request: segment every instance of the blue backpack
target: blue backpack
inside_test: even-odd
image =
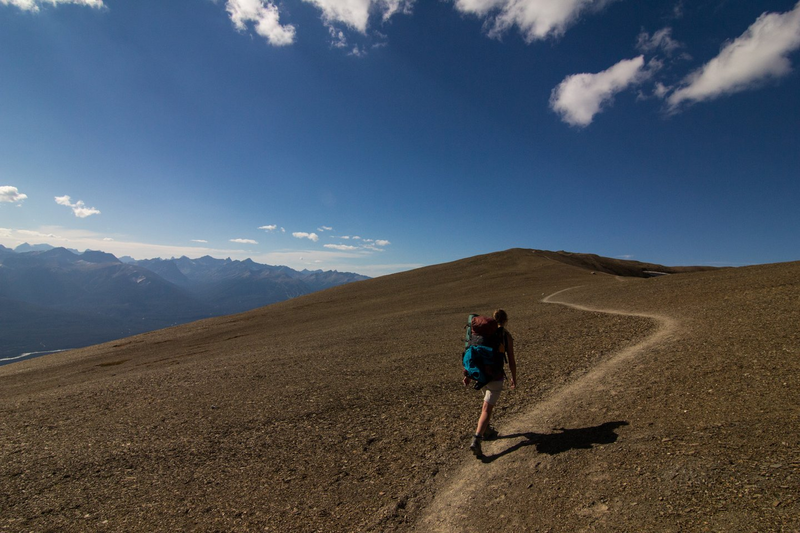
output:
[[[470,379],[475,381],[474,387],[477,391],[490,382],[504,377],[504,371],[506,338],[504,329],[492,318],[474,314],[470,314],[465,329],[465,346],[462,358],[462,362],[464,369],[463,374]]]

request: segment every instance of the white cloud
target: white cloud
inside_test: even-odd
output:
[[[230,242],[241,244],[258,244],[258,242],[254,240],[250,239],[247,239],[237,238],[235,239],[230,239]]]
[[[382,239],[378,240],[370,239],[363,239],[357,238],[362,242],[358,245],[340,244],[327,244],[323,246],[327,248],[336,250],[352,252],[357,251],[373,251],[384,252],[384,247],[390,245],[390,241]],[[344,239],[350,239],[350,237],[345,236],[337,238]]]
[[[296,238],[300,239],[305,238],[310,240],[314,242],[317,242],[319,238],[317,234],[316,233],[296,232],[295,232],[291,234]]]
[[[672,38],[672,30],[669,26],[655,32],[652,36],[645,32],[641,32],[637,39],[637,50],[643,53],[652,53],[662,51],[668,55],[683,47],[682,43],[677,41]]]
[[[792,11],[780,14],[776,13],[764,13],[739,37],[722,48],[719,55],[685,78],[681,87],[674,91],[667,99],[670,108],[674,109],[685,102],[699,102],[749,89],[771,78],[778,78],[791,72],[791,65],[787,55],[800,47],[800,1]]]
[[[19,192],[17,188],[12,186],[0,186],[0,202],[9,203],[18,203],[26,199],[27,199],[27,195]]]
[[[275,231],[278,228],[277,225],[266,225],[258,228],[258,229],[263,230],[269,232]]]
[[[527,42],[544,39],[548,37],[559,36],[586,11],[592,8],[599,9],[614,0],[455,0],[455,6],[458,11],[487,18],[486,25],[490,36],[497,37],[512,27],[517,26]]]
[[[209,242],[207,240],[199,239],[192,239],[191,242],[199,243],[204,244]]]
[[[566,77],[552,92],[550,102],[551,108],[560,115],[563,121],[571,125],[585,127],[591,123],[595,115],[601,111],[602,107],[610,102],[616,94],[630,86],[641,82],[647,77],[643,55],[629,60],[623,60],[606,70],[595,74],[577,74]]]
[[[354,46],[352,50],[348,53],[348,55],[361,58],[366,57],[367,53],[367,51],[358,47],[359,46]]]
[[[333,228],[328,226],[322,226],[318,228],[317,227],[317,231],[323,232],[328,231],[333,231]]]
[[[38,12],[41,5],[51,5],[55,6],[59,4],[74,4],[97,8],[104,7],[103,0],[0,0],[0,4],[15,6],[25,11]]]
[[[39,231],[29,230],[17,230],[16,233],[27,237],[38,238],[53,239],[57,239],[62,240],[62,238],[57,235],[53,233],[44,233]]]
[[[265,253],[256,253],[253,249],[233,248],[214,248],[199,246],[175,246],[132,241],[118,237],[113,241],[104,241],[105,235],[89,231],[52,226],[46,226],[31,230],[0,228],[0,243],[12,249],[24,242],[32,244],[48,244],[84,250],[89,249],[112,253],[118,257],[129,256],[139,259],[162,257],[200,257],[206,255],[243,260],[249,258],[257,262],[272,265],[286,265],[300,270],[309,264],[324,264],[324,269],[333,269],[345,272],[356,272],[371,276],[377,276],[424,266],[423,264],[380,264],[368,263],[370,255],[333,249],[319,250],[288,250]]]
[[[59,197],[55,197],[56,204],[72,208],[74,215],[79,218],[86,218],[93,215],[100,214],[102,213],[94,207],[90,208],[86,207],[83,201],[79,200],[73,204],[69,195]]]
[[[331,46],[335,48],[346,48],[348,45],[348,43],[344,32],[328,24],[328,28],[331,38]]]
[[[281,25],[279,21],[280,15],[277,6],[267,0],[227,0],[226,9],[235,27],[240,31],[246,31],[248,23],[252,23],[257,34],[267,39],[270,44],[277,46],[283,46],[293,44],[295,37],[295,27],[291,25]]]
[[[370,15],[374,13],[379,15],[384,22],[397,13],[409,13],[414,0],[304,0],[314,5],[322,11],[323,20],[329,28],[333,37],[339,38],[335,31],[330,29],[330,25],[334,23],[341,23],[363,34],[367,31]]]

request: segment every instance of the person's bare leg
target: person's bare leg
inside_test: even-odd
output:
[[[494,406],[486,402],[484,402],[479,420],[475,434],[482,437],[487,428],[488,427],[492,412]]]

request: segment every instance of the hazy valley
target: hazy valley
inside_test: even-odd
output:
[[[326,288],[367,278],[356,274],[331,271],[302,271],[259,264],[250,260],[236,261],[206,257],[199,258],[157,259],[137,261],[127,258],[123,261],[108,253],[87,251],[83,253],[63,248],[23,246],[14,251],[0,247],[0,322],[3,326],[0,336],[0,359],[18,357],[22,353],[77,348],[209,317],[238,313]]]

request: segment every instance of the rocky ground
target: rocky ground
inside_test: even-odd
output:
[[[800,531],[800,394],[800,263],[674,274],[650,279],[616,276],[570,256],[527,250],[513,250],[344,286],[237,316],[205,321],[90,348],[0,367],[0,530],[15,531],[486,531]],[[469,312],[489,313],[500,305],[508,311],[520,369],[519,390],[505,392],[495,413],[500,439],[486,443],[483,461],[466,450],[480,409],[480,395],[459,385],[459,359],[463,324]],[[548,303],[541,300],[566,288]]]

